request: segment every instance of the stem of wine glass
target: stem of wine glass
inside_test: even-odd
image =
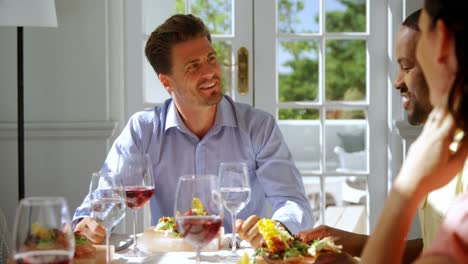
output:
[[[107,229],[106,232],[106,263],[109,264],[110,264],[111,260],[110,247],[110,237],[111,229]]]
[[[137,213],[135,209],[132,210],[133,216],[133,235],[134,243],[134,247],[133,251],[136,252],[138,250],[137,245],[136,229]]]
[[[235,229],[236,218],[237,212],[233,212],[231,213],[232,217],[232,242],[231,240],[232,246],[232,253],[235,254],[236,252],[237,247],[236,238],[236,227]]]
[[[201,262],[201,246],[197,245],[196,248],[196,264],[200,264]]]

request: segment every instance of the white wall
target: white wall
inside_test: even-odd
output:
[[[12,123],[16,121],[16,55],[15,51],[16,39],[16,30],[7,28],[0,28],[0,119],[0,185],[0,206],[7,216],[8,222],[12,224],[12,215],[16,205],[17,193],[17,182],[16,178],[17,172],[17,160],[16,141],[10,137],[15,131]]]
[[[80,203],[86,193],[91,172],[98,170],[106,155],[109,143],[113,140],[114,131],[118,131],[124,119],[122,94],[123,80],[123,63],[115,63],[123,58],[123,42],[109,43],[109,39],[122,39],[123,2],[118,0],[82,0],[78,1],[56,0],[58,28],[24,28],[24,47],[25,133],[25,158],[26,196],[41,195],[58,195],[67,197],[71,211]],[[1,175],[0,194],[1,208],[5,211],[9,225],[12,226],[17,199],[16,99],[16,28],[0,28],[0,165]]]

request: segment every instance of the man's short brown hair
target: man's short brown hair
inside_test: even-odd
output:
[[[171,72],[172,64],[171,57],[172,47],[177,44],[200,37],[206,37],[211,43],[211,38],[210,33],[201,19],[191,14],[177,14],[172,16],[152,32],[146,44],[145,51],[146,56],[155,71],[157,75],[161,74],[168,74]]]

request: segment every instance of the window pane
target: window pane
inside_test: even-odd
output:
[[[317,99],[318,83],[318,45],[317,41],[280,41],[278,47],[277,61],[278,77],[278,86],[279,102],[306,101],[314,101]]]
[[[279,120],[318,120],[319,118],[319,110],[317,109],[279,109],[279,114],[278,112]]]
[[[325,5],[326,19],[326,32],[366,32],[366,0],[327,0]]]
[[[305,190],[306,197],[308,198],[310,206],[311,206],[313,213],[315,225],[316,226],[320,225],[322,223],[320,214],[321,208],[321,195],[322,195],[320,187],[320,178],[318,177],[303,177],[304,186]]]
[[[362,110],[356,110],[350,111],[336,109],[338,110],[327,110],[326,115],[325,127],[326,133],[325,143],[326,149],[326,171],[339,171],[343,172],[350,171],[367,171],[367,154],[366,150],[367,126],[366,113]]]
[[[218,63],[220,64],[222,71],[223,76],[222,81],[222,89],[223,93],[228,94],[226,95],[232,96],[232,86],[233,88],[232,82],[233,78],[232,63],[232,46],[231,41],[223,41],[214,39],[212,43],[213,47],[217,54]]]
[[[212,34],[231,35],[233,31],[232,28],[232,1],[226,0],[214,0],[210,1],[204,0],[193,0],[190,5],[191,13],[201,18]]]
[[[326,43],[326,72],[325,76],[326,94],[326,100],[331,101],[345,100],[346,101],[358,101],[366,99],[366,40],[328,40]]]
[[[329,177],[325,178],[326,207],[325,212],[325,225],[356,233],[365,234],[367,233],[368,220],[367,213],[367,179],[364,177],[357,177],[352,176],[348,177]]]
[[[320,121],[279,121],[278,123],[281,131],[290,150],[297,167],[301,171],[320,171],[320,161],[321,157],[320,144]]]
[[[278,31],[284,33],[315,33],[319,32],[319,0],[280,0],[278,3]]]
[[[174,10],[176,3],[171,1],[161,0],[157,1],[153,0],[143,0],[142,3],[143,26],[144,30],[144,34],[149,36],[154,30],[168,18],[174,14]],[[162,1],[168,2],[162,5]]]
[[[184,0],[176,0],[175,11],[176,14],[183,14],[185,13],[186,5],[186,1]]]

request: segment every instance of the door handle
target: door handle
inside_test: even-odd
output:
[[[238,68],[237,75],[237,89],[239,94],[245,96],[248,92],[249,67],[248,62],[248,52],[247,48],[243,47],[242,47],[238,49],[237,54],[237,64]]]

